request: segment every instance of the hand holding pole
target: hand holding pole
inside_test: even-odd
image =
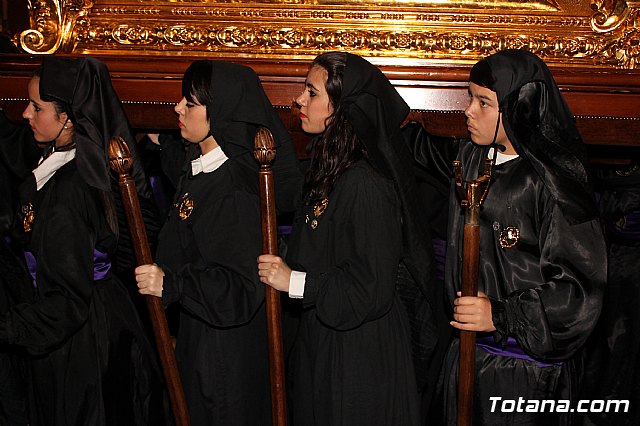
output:
[[[118,174],[122,198],[138,265],[152,264],[153,262],[135,184],[129,172],[133,164],[133,158],[125,141],[120,137],[112,137],[109,144],[109,160],[112,170]],[[190,422],[184,392],[182,387],[164,310],[161,304],[161,299],[155,296],[147,295],[145,297],[155,337],[161,363],[175,420],[177,426],[189,426]]]
[[[284,359],[282,341],[280,301],[278,291],[269,286],[265,286],[265,292],[269,354],[272,408],[272,418],[274,426],[286,426],[287,422],[285,387],[284,378]],[[267,128],[259,128],[254,140],[254,157],[260,165],[259,178],[262,224],[263,243],[262,248],[263,254],[270,254],[277,255],[277,239],[275,205],[274,178],[270,165],[275,157],[275,148],[272,134]]]
[[[490,184],[493,161],[486,159],[484,172],[477,180],[470,182],[464,181],[462,177],[463,173],[460,161],[454,161],[454,176],[457,193],[461,201],[461,205],[465,211],[465,218],[463,234],[462,296],[478,296],[478,271],[480,240],[480,208],[486,197]],[[457,426],[471,426],[473,415],[473,403],[475,368],[475,332],[460,330],[458,391],[457,402]]]

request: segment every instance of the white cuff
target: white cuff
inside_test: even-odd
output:
[[[304,290],[306,279],[306,272],[294,271],[292,270],[291,272],[289,288],[289,297],[295,299],[303,299]]]

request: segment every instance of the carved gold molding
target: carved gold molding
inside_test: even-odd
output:
[[[89,12],[94,3],[90,0],[28,0],[28,7],[30,15],[31,28],[20,33],[20,47],[28,53],[54,53],[58,51],[72,51],[74,46],[74,33],[85,24],[84,18]]]
[[[343,49],[389,61],[425,61],[471,62],[493,51],[509,47],[526,48],[541,55],[549,62],[602,67],[636,68],[640,66],[639,1],[606,0],[525,2],[504,0],[495,2],[428,0],[411,2],[399,1],[334,1],[270,0],[247,3],[241,2],[194,1],[186,2],[144,0],[30,0],[32,28],[20,34],[20,46],[29,53],[69,52],[113,54],[130,53],[156,55],[182,54],[215,56],[274,57],[307,58],[327,50]]]

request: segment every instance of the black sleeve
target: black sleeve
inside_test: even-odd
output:
[[[254,316],[264,301],[264,285],[259,282],[256,263],[261,247],[261,232],[259,210],[256,196],[240,191],[236,191],[219,201],[206,215],[207,220],[202,220],[193,226],[200,259],[194,258],[178,271],[169,271],[165,269],[165,279],[163,285],[163,303],[178,301],[185,310],[212,326],[221,327],[231,327],[248,323]]]
[[[0,341],[24,347],[28,352],[34,355],[46,354],[68,339],[81,328],[88,318],[94,285],[93,272],[93,252],[96,241],[95,233],[96,223],[89,218],[101,214],[96,204],[96,199],[90,196],[88,191],[74,191],[70,187],[68,192],[42,214],[46,215],[46,220],[41,221],[39,243],[34,250],[37,261],[37,281],[39,297],[35,302],[14,305],[0,321]]]
[[[523,350],[533,357],[546,360],[564,360],[570,357],[583,346],[599,317],[606,280],[606,248],[599,220],[594,220],[574,225],[568,224],[558,206],[554,203],[542,218],[540,237],[541,256],[539,265],[543,281],[538,287],[514,291],[501,301],[492,301],[493,319],[500,339],[505,339],[509,335],[514,336]]]
[[[419,123],[409,123],[402,130],[405,142],[415,162],[413,167],[419,180],[427,181],[439,191],[448,193],[449,183],[452,176],[453,162],[457,157],[459,149],[459,140],[454,138],[446,137],[441,137],[430,135]]]
[[[365,322],[376,320],[388,313],[394,300],[398,267],[402,252],[402,231],[398,206],[391,184],[386,181],[382,187],[380,180],[374,180],[363,174],[353,175],[341,183],[344,192],[339,201],[342,214],[332,218],[333,226],[337,226],[335,244],[324,249],[334,251],[337,265],[320,274],[307,274],[305,284],[303,304],[307,306],[315,305],[319,320],[328,326],[340,330],[346,330],[358,327]]]

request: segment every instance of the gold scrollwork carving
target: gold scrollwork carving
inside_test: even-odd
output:
[[[636,1],[614,0],[592,0],[591,5],[594,13],[591,20],[591,28],[597,33],[602,34],[604,47],[601,53],[602,57],[610,61],[620,68],[631,69],[636,69],[640,67],[640,34],[638,26],[640,2]]]
[[[21,49],[32,54],[49,54],[57,52],[69,52],[73,50],[76,41],[74,35],[76,31],[76,26],[83,26],[87,24],[85,18],[93,5],[93,0],[28,0],[28,7],[31,19],[31,28],[22,32],[19,37]]]
[[[107,50],[111,53],[140,52],[154,54],[178,51],[195,55],[214,54],[223,56],[229,54],[291,56],[311,56],[327,50],[345,49],[367,56],[465,61],[473,61],[493,51],[506,48],[527,48],[555,62],[568,61],[606,67],[637,68],[639,63],[637,48],[640,26],[640,0],[530,0],[495,0],[488,2],[459,0],[386,3],[379,0],[321,0],[310,2],[291,0],[260,0],[256,2],[213,0],[188,1],[118,0],[28,0],[32,27],[19,35],[21,48],[30,53],[81,52],[89,54]]]
[[[605,47],[603,54],[615,61],[618,67],[626,69],[636,69],[640,68],[640,30],[633,28],[624,32],[622,37],[615,39]]]
[[[188,47],[194,52],[231,51],[235,49],[245,49],[257,53],[268,51],[278,53],[285,53],[292,50],[299,54],[314,54],[323,50],[348,49],[357,52],[376,52],[380,55],[422,58],[453,58],[475,60],[497,50],[508,48],[525,48],[544,57],[598,60],[598,56],[606,50],[606,42],[595,36],[568,37],[560,35],[534,34],[525,35],[508,33],[498,34],[487,32],[447,32],[425,31],[399,32],[394,31],[349,29],[343,30],[240,27],[217,27],[176,26],[161,28],[122,25],[111,31],[105,29],[93,31],[90,42],[107,44],[114,43],[124,46],[162,46],[168,44],[177,49]],[[620,67],[630,65],[630,58],[637,54],[627,49],[637,38],[637,33],[633,32],[615,45],[610,45],[601,60]]]
[[[599,33],[605,33],[613,31],[624,25],[631,15],[634,10],[628,6],[627,1],[623,0],[592,0],[591,6],[594,13],[591,19],[591,26],[593,30]]]

